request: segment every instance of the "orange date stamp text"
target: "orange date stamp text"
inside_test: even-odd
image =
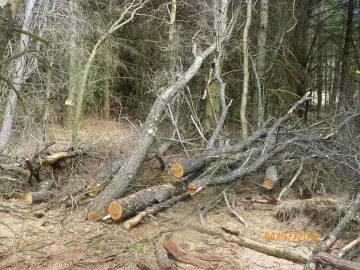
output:
[[[318,232],[265,232],[264,235],[264,240],[269,241],[295,241],[299,242],[308,241],[312,241],[319,242],[321,237],[320,233]]]

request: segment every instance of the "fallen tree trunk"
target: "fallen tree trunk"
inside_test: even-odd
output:
[[[135,214],[138,212],[143,210],[147,207],[152,204],[159,203],[163,202],[172,197],[179,194],[182,190],[182,187],[176,187],[169,184],[164,185],[156,186],[136,192],[131,195],[116,201],[112,201],[108,208],[108,213],[111,219],[115,221],[119,221],[130,216]],[[94,213],[94,210],[88,213],[89,220],[92,220],[92,216],[94,215],[98,216],[98,213]]]
[[[217,43],[214,43],[199,55],[197,55],[193,63],[185,73],[177,81],[167,88],[155,100],[144,124],[143,124],[141,133],[136,145],[129,159],[121,168],[112,181],[102,193],[98,196],[93,204],[88,211],[94,211],[99,213],[103,213],[105,208],[111,203],[109,202],[119,199],[124,194],[131,182],[135,177],[139,169],[147,154],[150,147],[154,141],[157,126],[162,117],[166,104],[194,77],[206,58],[215,51]]]
[[[176,178],[180,178],[184,177],[193,172],[197,171],[208,163],[220,157],[228,154],[232,154],[241,152],[244,150],[256,141],[262,137],[266,136],[267,133],[264,131],[256,131],[249,137],[236,145],[226,146],[222,148],[218,149],[208,150],[198,155],[183,162],[179,163],[174,163],[171,167],[170,173]],[[237,155],[235,154],[233,157]]]
[[[269,166],[266,170],[265,174],[265,178],[263,184],[264,187],[270,190],[272,190],[275,186],[278,181],[277,169],[276,166]]]
[[[352,262],[327,253],[325,252],[318,252],[314,257],[316,261],[322,264],[323,264],[334,267],[339,270],[359,270],[360,268],[360,263]]]

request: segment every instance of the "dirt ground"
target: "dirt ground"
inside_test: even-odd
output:
[[[154,248],[157,243],[172,240],[186,252],[197,252],[220,256],[221,260],[214,263],[215,269],[248,269],[255,270],[268,269],[291,270],[302,269],[303,266],[227,242],[218,237],[213,237],[182,227],[187,221],[197,221],[197,209],[210,201],[213,197],[222,192],[221,187],[204,189],[200,194],[157,214],[155,218],[147,218],[138,226],[128,231],[123,228],[121,224],[109,222],[90,222],[85,220],[86,204],[72,210],[55,201],[38,205],[27,205],[22,198],[8,200],[0,199],[0,269],[50,269],[54,270],[67,269],[140,269],[137,264],[142,263],[153,269],[158,269]],[[305,221],[297,220],[286,223],[278,221],[275,217],[275,205],[266,210],[251,210],[245,207],[243,201],[244,197],[262,198],[259,187],[254,185],[249,187],[244,185],[228,192],[229,199],[236,199],[235,210],[241,215],[248,225],[246,229],[229,211],[225,203],[221,201],[216,207],[211,210],[205,220],[206,225],[218,230],[222,227],[237,231],[242,235],[257,241],[284,248],[308,255],[317,243],[313,241],[266,241],[265,234],[286,232],[314,232],[321,229],[310,225]],[[116,152],[115,158],[120,158],[131,153],[131,145],[127,139],[132,132],[129,128],[110,121],[106,122],[91,119],[83,122],[80,128],[80,136],[84,145],[104,159],[114,158],[112,153]],[[84,184],[91,182],[91,177],[102,165],[93,161],[84,162],[76,168],[77,174],[73,181]],[[57,147],[66,148],[70,134],[67,130],[58,128],[50,130],[48,136],[57,141]],[[137,188],[160,183],[164,180],[153,172],[151,176],[147,175],[136,182]],[[200,269],[194,266],[176,261],[173,257],[174,269]],[[17,154],[21,155],[22,144],[18,144],[13,148]],[[35,151],[36,147],[31,148],[28,140],[26,153]],[[72,184],[68,175],[66,185]],[[122,142],[119,138],[126,138]]]
[[[221,256],[222,260],[217,262],[217,269],[250,269],[254,270],[267,269],[302,269],[302,266],[286,260],[280,259],[230,243],[226,243],[223,239],[208,236],[189,229],[181,229],[184,222],[194,219],[196,206],[200,204],[197,198],[192,198],[156,215],[156,219],[148,219],[134,229],[127,231],[118,223],[89,222],[85,220],[86,208],[82,208],[71,211],[62,207],[48,210],[49,206],[45,204],[33,206],[26,205],[22,200],[0,201],[1,205],[8,206],[12,213],[0,213],[0,269],[129,269],[140,269],[136,266],[140,261],[153,269],[158,269],[153,246],[159,241],[171,240],[175,242],[186,252],[198,252],[217,255]],[[274,211],[252,210],[244,210],[242,203],[238,203],[235,209],[245,220],[248,225],[246,229],[236,218],[232,216],[225,205],[220,205],[211,211],[206,220],[206,225],[218,229],[222,226],[234,230],[240,231],[242,235],[261,242],[280,247],[285,247],[300,253],[309,254],[310,250],[316,243],[312,241],[301,242],[295,241],[273,241],[269,242],[265,240],[265,233],[278,232],[294,232],[309,231],[300,223],[292,222],[291,224],[279,223],[274,216]],[[199,269],[193,266],[174,260],[175,269]],[[204,193],[202,199],[211,194]],[[237,202],[242,198],[237,195]]]

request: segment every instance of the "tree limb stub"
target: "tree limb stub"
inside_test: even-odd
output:
[[[112,181],[107,187],[95,200],[95,201],[89,210],[102,213],[105,207],[109,205],[113,201],[119,199],[125,192],[132,181],[135,177],[142,163],[146,156],[151,145],[154,141],[154,136],[156,132],[157,126],[163,114],[166,107],[166,103],[170,101],[196,74],[206,58],[216,50],[216,43],[215,42],[199,55],[197,55],[194,61],[187,71],[176,82],[165,89],[163,93],[158,96],[153,104],[145,122],[143,125],[140,137],[131,155],[121,168]]]

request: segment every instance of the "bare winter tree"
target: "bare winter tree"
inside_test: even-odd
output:
[[[12,82],[14,90],[11,90],[8,99],[5,111],[5,113],[0,134],[0,153],[4,150],[7,143],[10,137],[12,129],[18,97],[15,91],[20,92],[25,75],[29,75],[28,72],[26,60],[28,58],[24,55],[17,58],[12,72],[13,78]],[[34,7],[36,3],[36,0],[29,0],[26,6],[24,24],[23,22],[22,30],[25,32],[29,32],[33,17],[34,13]],[[23,33],[21,33],[19,41],[19,51],[21,52],[27,50],[29,46],[30,42],[30,35]]]

